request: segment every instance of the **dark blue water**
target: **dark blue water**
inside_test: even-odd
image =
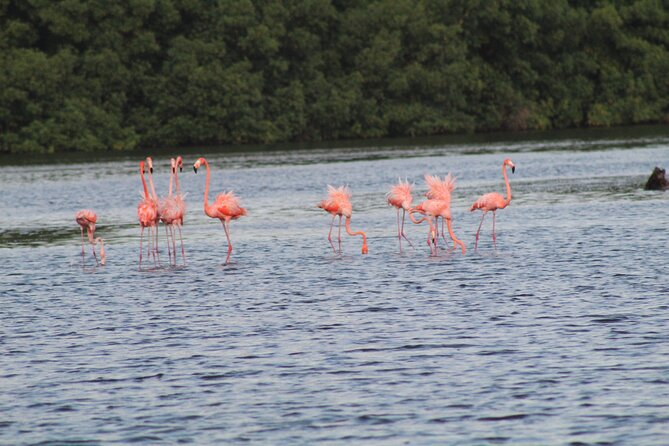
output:
[[[646,137],[538,139],[477,143],[208,154],[212,167],[212,193],[233,188],[250,215],[232,223],[233,262],[225,267],[226,244],[221,224],[202,214],[203,175],[191,173],[195,155],[187,155],[182,181],[188,207],[184,232],[187,267],[168,268],[165,247],[161,246],[162,267],[138,271],[139,229],[135,214],[141,188],[136,159],[0,167],[0,257],[2,264],[0,317],[0,444],[268,444],[631,445],[667,445],[669,434],[669,283],[666,279],[669,239],[669,193],[643,191],[643,184],[655,165],[669,167],[669,135]],[[468,245],[467,255],[446,252],[430,258],[424,226],[407,227],[416,248],[398,254],[394,210],[385,205],[385,192],[400,175],[416,182],[416,200],[425,189],[421,175],[451,172],[459,179],[453,198],[454,232]],[[359,238],[344,237],[344,255],[333,255],[326,238],[330,217],[314,205],[325,196],[326,184],[348,184],[353,192],[353,228],[367,231],[370,255],[361,256]],[[479,194],[503,190],[501,162],[508,155],[518,166],[511,180],[514,199],[497,217],[498,249],[492,247],[490,219],[484,225],[478,253],[472,247],[480,216],[466,211]],[[91,207],[99,213],[98,235],[107,239],[107,266],[97,269],[91,257],[82,268],[76,210]],[[168,159],[155,158],[157,188],[164,194],[168,179]]]

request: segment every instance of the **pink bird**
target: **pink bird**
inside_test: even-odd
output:
[[[436,240],[439,230],[437,224],[437,220],[440,216],[446,223],[449,234],[455,246],[460,245],[463,254],[466,254],[466,248],[463,242],[458,239],[455,235],[452,228],[451,199],[451,194],[455,188],[455,179],[450,173],[442,180],[435,176],[425,175],[425,179],[429,189],[426,195],[429,199],[424,201],[409,211],[412,212],[418,212],[426,216],[430,227],[430,232],[428,235],[427,243],[433,255],[437,255],[438,251]]]
[[[178,219],[180,218],[179,213],[180,210],[176,198],[173,194],[173,186],[176,173],[176,161],[173,157],[170,161],[171,165],[169,188],[168,196],[159,201],[159,210],[160,220],[164,223],[166,232],[169,260],[172,262],[172,252],[174,255],[174,265],[176,265],[176,244],[175,240],[174,227]],[[170,248],[170,241],[172,245]]]
[[[148,252],[149,253],[154,255],[154,265],[156,260],[155,253],[151,248],[151,244],[153,239],[152,232],[157,229],[158,213],[158,209],[156,201],[150,196],[144,176],[145,170],[145,161],[140,161],[140,174],[143,187],[144,196],[138,205],[137,210],[137,214],[141,229],[140,241],[139,264],[141,269],[142,255],[142,244],[144,229],[147,228],[149,233]]]
[[[92,248],[93,254],[97,264],[99,263],[95,251],[95,242],[94,237],[97,219],[97,215],[91,210],[80,210],[75,215],[75,219],[81,228],[81,235],[82,249],[81,253],[83,261],[85,256],[84,241],[84,230],[87,230],[87,236]]]
[[[352,213],[352,206],[350,201],[351,193],[347,186],[342,186],[338,188],[328,185],[328,197],[316,206],[322,208],[333,216],[328,237],[328,239],[334,251],[337,252],[332,242],[331,235],[335,217],[339,215],[339,251],[341,254],[341,222],[342,216],[346,218],[345,225],[346,231],[349,235],[354,236],[361,235],[363,239],[362,254],[367,254],[368,250],[366,234],[362,231],[352,232],[350,226],[350,221]]]
[[[226,265],[229,261],[233,247],[230,238],[230,231],[229,224],[231,220],[235,220],[247,214],[246,210],[239,205],[239,201],[232,191],[219,194],[213,204],[209,205],[208,199],[210,180],[210,171],[209,164],[206,159],[201,157],[194,164],[194,170],[196,174],[198,169],[203,163],[207,169],[206,178],[206,182],[204,196],[204,211],[206,215],[212,218],[216,218],[220,220],[224,229],[228,243],[228,249],[225,263]]]
[[[157,213],[155,219],[154,241],[153,250],[154,248],[155,256],[159,264],[158,232],[158,226],[160,219],[160,209],[159,205],[160,201],[157,195],[152,178],[153,170],[152,158],[147,156],[146,160],[146,164],[148,167],[148,178],[151,190],[151,195],[152,199],[156,204]]]
[[[398,184],[392,186],[387,195],[387,200],[388,204],[396,208],[397,212],[398,237],[400,249],[402,253],[402,237],[413,247],[412,243],[406,236],[404,232],[404,225],[406,212],[412,207],[413,196],[412,195],[413,184],[408,183],[408,181],[402,181],[400,178]],[[400,222],[400,208],[402,211],[401,224]]]
[[[476,251],[479,238],[480,229],[487,212],[492,211],[493,213],[493,230],[492,235],[494,245],[496,249],[495,218],[497,209],[502,209],[509,205],[512,197],[511,190],[506,170],[506,166],[510,166],[513,174],[515,171],[515,164],[508,158],[503,161],[502,167],[502,171],[506,187],[507,197],[505,198],[500,194],[495,192],[486,194],[482,196],[471,206],[470,211],[473,211],[479,209],[483,211],[482,218],[476,233],[476,240],[475,249]]]

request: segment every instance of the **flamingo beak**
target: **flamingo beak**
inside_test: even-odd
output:
[[[515,165],[514,165],[511,167],[512,173],[515,173]]]
[[[195,174],[197,174],[197,168],[198,167],[194,166],[193,167]]]
[[[151,166],[149,170],[151,174],[153,173],[153,169]]]
[[[180,166],[179,169],[181,174],[183,172],[182,168],[183,170],[183,166]]]

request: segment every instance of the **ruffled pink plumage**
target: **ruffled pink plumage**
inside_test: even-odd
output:
[[[333,215],[341,215],[345,217],[351,217],[352,213],[352,206],[350,201],[351,197],[350,189],[346,186],[341,186],[336,188],[328,184],[328,194],[327,198],[319,203],[318,207],[323,209]]]
[[[149,198],[144,198],[146,199],[141,200],[137,208],[137,214],[139,222],[142,227],[148,227],[155,226],[158,219],[159,218],[158,207],[155,201]]]
[[[429,190],[425,194],[427,198],[432,199],[450,201],[452,192],[456,189],[455,179],[450,173],[442,180],[439,176],[424,175],[424,177]]]
[[[397,208],[408,210],[411,208],[413,200],[412,192],[413,188],[413,184],[405,182],[400,179],[398,184],[392,186],[390,190],[387,195],[387,200],[388,204],[393,206]]]

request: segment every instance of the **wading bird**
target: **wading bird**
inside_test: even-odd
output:
[[[400,253],[402,252],[402,237],[413,247],[412,243],[406,236],[404,232],[404,225],[406,212],[412,207],[413,196],[412,195],[413,184],[411,184],[407,181],[402,181],[400,178],[398,183],[392,186],[387,195],[387,200],[388,204],[396,208],[397,212],[397,224]],[[400,210],[402,210],[402,217],[400,223]]]
[[[451,194],[455,188],[455,179],[450,173],[442,180],[437,176],[425,175],[425,180],[429,188],[426,194],[428,199],[424,201],[411,210],[410,212],[418,212],[426,216],[430,227],[430,232],[428,235],[427,243],[433,255],[438,255],[438,247],[436,241],[439,232],[438,223],[438,218],[442,217],[442,222],[445,221],[450,236],[455,246],[460,245],[463,254],[466,254],[466,248],[463,242],[458,239],[455,235],[452,228],[451,199]],[[443,232],[442,227],[442,236],[445,239]]]
[[[194,164],[193,168],[196,174],[198,169],[203,163],[206,168],[206,182],[204,196],[204,211],[206,215],[212,218],[216,218],[220,220],[224,229],[228,243],[228,249],[225,263],[226,265],[229,261],[233,247],[231,242],[229,222],[247,214],[246,210],[239,205],[239,201],[232,191],[219,194],[213,204],[209,205],[208,199],[210,180],[210,171],[209,164],[205,158],[199,158]]]
[[[328,185],[328,197],[316,206],[331,214],[333,216],[328,237],[328,239],[334,251],[337,252],[332,242],[331,235],[335,217],[339,216],[339,235],[338,239],[339,245],[339,251],[341,254],[341,222],[342,216],[346,218],[345,225],[346,231],[349,235],[354,236],[360,235],[363,239],[362,250],[362,254],[367,254],[368,250],[366,234],[362,231],[352,232],[350,226],[350,221],[352,213],[352,206],[350,201],[351,193],[347,186],[342,186],[338,188]]]
[[[97,215],[91,210],[80,210],[75,215],[75,219],[81,228],[81,238],[82,248],[81,253],[82,257],[82,261],[85,260],[84,237],[84,230],[86,230],[88,240],[91,245],[96,264],[99,264],[95,250],[95,242],[94,237],[97,219]]]
[[[505,198],[500,194],[496,192],[486,194],[477,199],[470,209],[470,211],[479,210],[484,211],[476,233],[475,251],[477,248],[480,230],[484,219],[487,212],[492,211],[493,213],[493,223],[492,236],[494,245],[496,249],[495,218],[496,210],[504,208],[509,205],[512,197],[511,190],[506,170],[507,166],[511,167],[512,173],[515,173],[515,164],[508,158],[503,161],[502,167],[502,171],[506,187],[507,197]]]
[[[141,269],[142,257],[142,243],[145,228],[148,228],[148,236],[149,240],[148,245],[148,253],[154,255],[154,265],[156,261],[155,251],[151,249],[153,237],[152,231],[157,231],[158,211],[156,202],[150,195],[146,183],[144,175],[145,171],[145,161],[139,162],[140,168],[140,175],[142,183],[144,195],[137,208],[137,214],[141,229],[140,240],[139,265]]]

